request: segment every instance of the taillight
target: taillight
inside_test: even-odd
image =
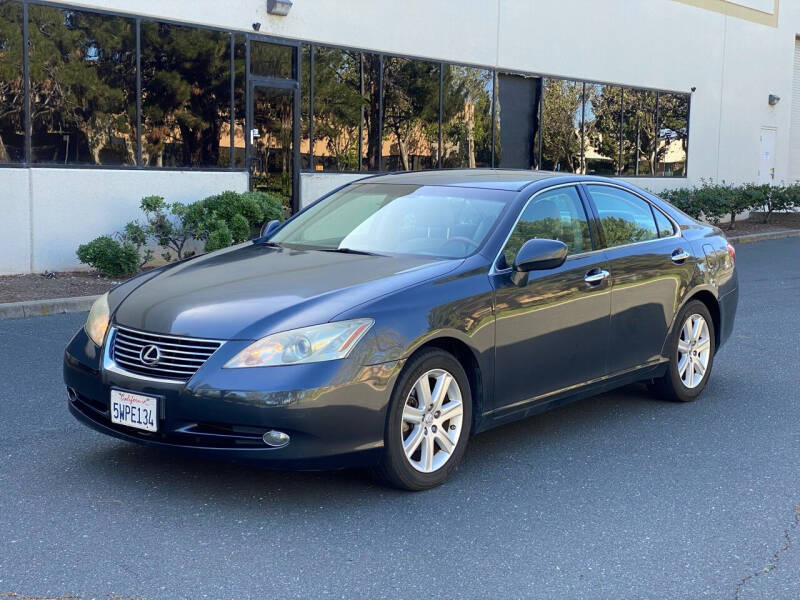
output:
[[[733,263],[734,262],[735,263],[736,254],[735,249],[731,244],[727,244],[727,250],[730,257]]]

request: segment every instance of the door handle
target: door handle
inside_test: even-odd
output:
[[[675,263],[682,263],[691,256],[689,252],[679,248],[674,251],[671,256],[671,260]]]
[[[605,270],[600,270],[594,269],[585,274],[584,279],[586,283],[592,285],[597,284],[601,282],[607,278],[611,274]]]

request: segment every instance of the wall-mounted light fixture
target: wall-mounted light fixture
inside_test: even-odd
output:
[[[292,6],[292,0],[267,0],[267,10],[268,14],[280,16],[287,16]]]
[[[768,99],[768,105],[773,106],[777,105],[780,100],[780,97],[774,94],[769,94]]]

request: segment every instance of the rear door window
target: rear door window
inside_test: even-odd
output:
[[[586,186],[597,209],[601,227],[608,247],[618,246],[656,239],[660,236],[649,203],[629,192],[612,186],[590,184]]]

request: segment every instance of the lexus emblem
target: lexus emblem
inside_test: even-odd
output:
[[[155,345],[150,344],[143,347],[140,352],[140,359],[144,364],[149,365],[155,365],[160,361],[161,357],[161,353],[159,348]]]

